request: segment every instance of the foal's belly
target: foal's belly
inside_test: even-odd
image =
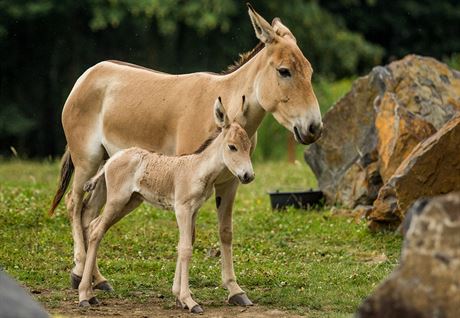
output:
[[[172,198],[168,196],[160,194],[161,193],[139,193],[143,196],[144,201],[155,207],[167,210],[173,210],[174,208],[174,203]]]

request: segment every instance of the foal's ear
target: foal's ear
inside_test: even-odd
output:
[[[276,35],[271,25],[262,17],[257,13],[251,5],[251,4],[247,3],[248,8],[248,12],[256,34],[256,37],[262,42],[266,44],[270,43],[274,40]]]
[[[219,96],[216,100],[214,106],[214,114],[216,125],[222,128],[227,127],[229,124],[229,120],[225,110],[222,103],[221,97]]]
[[[281,37],[293,39],[295,43],[296,41],[296,39],[290,30],[281,22],[280,18],[277,17],[273,19],[272,24],[273,29],[276,34]]]
[[[242,102],[240,110],[234,120],[236,122],[241,126],[244,127],[246,126],[247,120],[246,116],[248,111],[249,106],[247,102],[246,101],[245,95],[243,95],[242,98]]]

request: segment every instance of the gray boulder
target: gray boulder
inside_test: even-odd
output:
[[[452,318],[460,317],[460,192],[432,198],[417,200],[409,211],[404,225],[405,237],[399,266],[394,271],[363,303],[358,310],[356,317],[362,318],[419,317],[435,317]]]
[[[22,287],[0,270],[0,317],[3,318],[29,318],[27,317],[42,318],[49,317],[48,313],[44,309],[41,305],[32,298]]]
[[[405,158],[418,143],[431,135],[460,111],[460,73],[431,58],[409,55],[403,59],[392,63],[384,67],[376,67],[366,76],[355,81],[350,92],[341,99],[324,117],[324,125],[323,136],[306,150],[305,159],[317,177],[320,189],[324,192],[329,203],[337,203],[352,209],[358,205],[371,205],[377,197],[378,191]]]

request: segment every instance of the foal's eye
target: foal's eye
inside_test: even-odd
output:
[[[236,146],[232,145],[228,145],[229,150],[233,152],[236,152],[237,150]]]
[[[281,77],[286,78],[291,77],[291,73],[290,73],[289,69],[285,68],[281,68],[277,69],[277,70]]]

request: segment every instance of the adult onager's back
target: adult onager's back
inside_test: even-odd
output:
[[[196,73],[181,75],[170,75],[123,63],[110,61],[100,63],[87,70],[77,81],[65,104],[62,115],[62,121],[68,147],[63,159],[60,184],[50,211],[52,213],[63,196],[74,171],[72,190],[66,198],[67,208],[71,218],[74,243],[74,267],[71,273],[73,287],[77,289],[83,270],[86,256],[85,231],[89,224],[98,214],[105,202],[105,189],[103,184],[98,185],[84,205],[83,184],[96,173],[105,159],[120,150],[135,146],[169,155],[191,153],[216,129],[210,108],[219,94],[228,108],[228,116],[233,119],[239,110],[241,96],[246,96],[247,108],[244,127],[251,139],[254,148],[256,141],[256,131],[266,113],[272,113],[276,120],[293,133],[297,141],[306,144],[314,142],[320,136],[322,124],[318,103],[311,85],[312,70],[311,65],[300,50],[292,33],[277,18],[270,24],[250,7],[249,14],[257,37],[261,42],[252,53],[244,57],[240,64],[227,74]],[[251,303],[237,283],[232,261],[232,208],[239,180],[225,170],[214,183],[221,245],[223,286],[229,290],[229,301],[244,305]],[[94,273],[94,283],[97,288],[112,289],[96,267]]]
[[[79,299],[81,307],[99,303],[92,292],[92,276],[96,260],[97,249],[104,234],[112,225],[134,209],[144,200],[159,207],[175,210],[180,235],[178,249],[178,257],[173,287],[173,291],[182,307],[196,313],[203,312],[201,308],[191,297],[188,281],[189,262],[192,255],[192,246],[196,214],[204,202],[211,196],[216,179],[226,168],[243,183],[249,183],[255,178],[250,158],[251,141],[245,131],[238,123],[230,123],[218,99],[215,104],[216,122],[220,129],[218,135],[212,138],[196,153],[191,155],[171,157],[150,152],[136,147],[121,151],[111,157],[98,174],[85,184],[85,190],[92,191],[104,176],[107,189],[107,200],[103,213],[90,223],[87,255],[82,280],[79,286]]]

